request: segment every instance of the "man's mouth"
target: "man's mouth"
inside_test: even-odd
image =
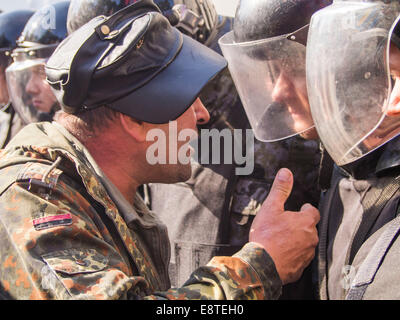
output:
[[[36,98],[32,99],[32,102],[33,106],[37,108],[41,106],[42,105],[42,101],[38,99],[34,99]]]
[[[39,99],[33,99],[32,102],[33,106],[38,110],[43,112],[47,112],[46,108],[43,101]]]

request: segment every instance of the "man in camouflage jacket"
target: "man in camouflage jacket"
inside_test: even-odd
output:
[[[172,28],[151,0],[141,0],[108,18],[103,16],[93,19],[65,40],[49,60],[46,67],[48,81],[52,84],[63,110],[56,114],[56,123],[38,123],[27,126],[10,142],[0,156],[0,236],[2,243],[0,254],[0,293],[3,298],[30,299],[271,299],[279,297],[282,284],[296,281],[313,257],[318,238],[316,228],[319,218],[318,210],[305,204],[299,212],[284,211],[284,204],[291,191],[293,178],[289,170],[281,171],[253,224],[248,243],[232,257],[217,257],[195,271],[181,288],[171,290],[168,274],[170,250],[166,227],[146,207],[138,196],[133,199],[139,185],[152,182],[173,182],[190,178],[191,164],[150,164],[146,152],[151,144],[145,137],[153,128],[168,133],[168,121],[174,118],[179,130],[196,129],[196,124],[208,122],[210,116],[197,95],[202,86],[227,65],[223,58]],[[192,85],[178,92],[168,85],[173,81],[182,89],[189,77]],[[153,99],[165,85],[162,99]],[[187,64],[192,72],[182,73]]]
[[[216,258],[207,266],[197,271],[183,288],[167,291],[169,284],[167,269],[169,250],[166,230],[154,214],[146,209],[138,196],[135,200],[135,207],[132,211],[123,200],[112,194],[117,193],[90,157],[85,147],[61,126],[49,123],[29,125],[18,135],[1,155],[0,240],[2,238],[0,256],[0,281],[4,296],[21,299],[101,299],[134,298],[152,295],[147,298],[190,299],[210,298],[217,299],[273,299],[279,295],[281,282],[270,257],[254,244],[250,244],[233,258]],[[221,281],[225,283],[224,289],[219,285]]]

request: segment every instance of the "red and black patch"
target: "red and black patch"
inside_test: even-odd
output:
[[[60,226],[64,226],[71,225],[72,223],[72,218],[71,214],[66,214],[54,216],[49,216],[36,219],[33,220],[33,224],[35,228],[37,231],[41,230]]]
[[[139,0],[125,0],[125,5],[127,6],[131,4],[135,3]]]

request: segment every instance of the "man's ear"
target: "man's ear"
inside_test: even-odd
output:
[[[144,142],[146,139],[147,131],[144,122],[135,119],[127,115],[120,113],[119,118],[120,116],[120,121],[123,128],[135,141],[140,142]]]

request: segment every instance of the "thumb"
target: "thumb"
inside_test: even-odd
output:
[[[279,213],[284,211],[284,205],[291,193],[293,185],[293,177],[292,172],[288,169],[284,168],[280,169],[276,176],[272,186],[269,194],[263,205],[269,212],[273,211],[275,213]]]

